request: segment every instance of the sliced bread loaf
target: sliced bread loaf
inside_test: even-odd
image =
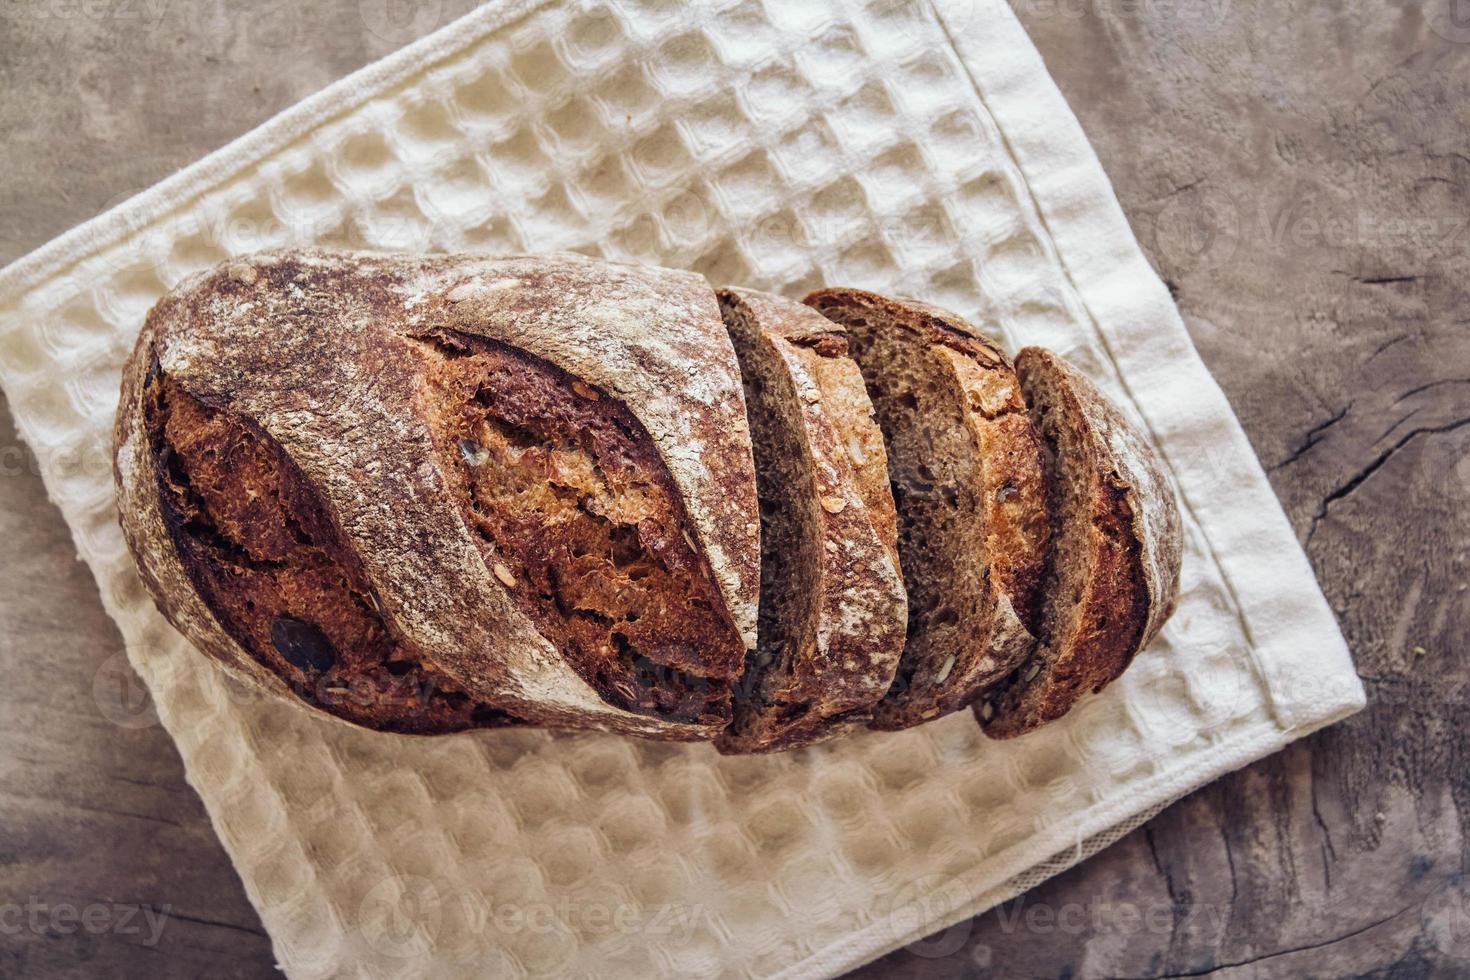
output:
[[[974,706],[986,733],[997,738],[1014,737],[1063,716],[1086,693],[1099,691],[1123,672],[1137,652],[1149,642],[1172,610],[1177,595],[1183,534],[1174,494],[1149,443],[1085,376],[1048,350],[1032,347],[1022,350],[1015,362],[1027,404],[1045,443],[1054,518],[1053,555],[1043,587],[1044,600],[1037,651],[1007,681]]]
[[[839,327],[804,305],[769,294],[743,289],[724,289],[717,297],[740,364],[754,450],[761,519],[762,573],[757,649],[748,656],[746,674],[737,689],[734,722],[715,745],[725,753],[773,751],[826,740],[869,722],[872,708],[891,686],[904,643],[907,609],[898,562],[896,516],[888,481],[884,447],[859,370],[849,356],[847,338]]]
[[[1033,646],[1040,581],[1050,528],[1040,460],[1040,441],[1027,415],[1013,367],[997,345],[956,315],[915,301],[893,299],[854,289],[823,289],[804,301],[847,330],[886,442],[890,480],[898,510],[900,558],[909,602],[908,639],[894,684],[874,714],[874,728],[903,729],[967,706],[987,686],[1005,678]]]

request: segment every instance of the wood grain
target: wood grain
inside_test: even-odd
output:
[[[1470,972],[1470,885],[1465,877],[1467,804],[1467,545],[1470,529],[1470,351],[1466,220],[1470,220],[1470,30],[1457,26],[1450,0],[1246,3],[1242,0],[1017,0],[1016,7],[1092,140],[1147,254],[1175,293],[1195,342],[1236,408],[1337,612],[1370,694],[1367,712],[1192,795],[1093,859],[1009,904],[858,971],[869,977],[1460,976]],[[115,658],[122,645],[7,419],[0,428],[0,671],[0,902],[36,908],[40,929],[0,915],[0,976],[274,976],[270,947],[164,733],[148,723]],[[11,260],[229,140],[325,84],[461,11],[452,3],[386,31],[351,0],[308,5],[63,4],[41,0],[0,9],[0,173],[0,262]],[[122,921],[129,905],[170,911],[157,942]],[[101,908],[98,932],[51,919],[62,905]]]

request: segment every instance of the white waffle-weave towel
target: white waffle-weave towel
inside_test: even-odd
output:
[[[362,71],[0,273],[0,376],[11,408],[85,559],[290,976],[829,976],[988,908],[1093,853],[1186,792],[1362,707],[1363,689],[1309,567],[1226,401],[1196,355],[1167,293],[1145,262],[1090,147],[1018,23],[1000,0],[673,4],[652,0],[501,0]],[[508,731],[420,741],[351,731],[234,688],[164,623],[143,592],[119,535],[108,466],[120,367],[150,303],[184,275],[234,254],[282,244],[527,252],[572,249],[699,270],[714,279],[797,294],[819,284],[846,284],[925,297],[987,324],[1012,345],[1037,342],[1066,353],[1134,410],[1156,440],[1183,497],[1188,544],[1179,612],[1124,679],[1045,732],[1010,743],[988,743],[964,714],[903,734],[872,734],[775,758],[721,759],[710,748]]]

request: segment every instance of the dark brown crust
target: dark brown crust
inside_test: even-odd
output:
[[[1054,354],[1040,348],[1026,348],[1017,357],[1018,372],[1030,402],[1034,386],[1044,383],[1059,397],[1066,422],[1083,434],[1083,452],[1051,454],[1056,466],[1085,469],[1089,527],[1086,570],[1051,568],[1044,588],[1057,590],[1062,574],[1085,574],[1073,625],[1046,621],[1036,661],[1024,664],[1008,682],[974,707],[986,734],[998,739],[1019,736],[1065,715],[1078,700],[1116,680],[1160,628],[1176,602],[1182,547],[1182,529],[1175,497],[1149,442],[1085,377]],[[1053,476],[1052,485],[1060,488],[1062,480]],[[1039,416],[1038,428],[1049,431]]]
[[[743,289],[722,289],[718,295],[744,371],[753,433],[769,433],[755,442],[763,508],[804,535],[796,545],[765,536],[760,644],[743,684],[748,695],[737,707],[737,719],[715,745],[725,753],[770,752],[823,741],[862,726],[891,684],[903,647],[907,609],[896,553],[896,515],[888,486],[881,438],[856,364],[847,355],[846,334],[809,308],[774,295]],[[789,577],[809,588],[793,621],[782,622],[770,607]],[[801,478],[777,485],[771,482],[793,471]],[[761,452],[790,454],[783,460],[761,458]],[[774,554],[773,546],[792,553]]]
[[[906,331],[914,345],[927,345],[948,376],[947,381],[964,403],[960,407],[979,464],[981,485],[973,489],[981,503],[985,554],[973,557],[985,565],[986,594],[975,603],[980,612],[963,648],[953,650],[953,667],[930,678],[914,673],[920,666],[907,657],[894,686],[876,713],[873,727],[890,730],[909,727],[965,707],[985,689],[1004,678],[1032,647],[1039,609],[1039,589],[1050,531],[1039,439],[1026,414],[1013,367],[999,347],[969,323],[950,312],[912,300],[899,300],[855,289],[825,289],[809,295],[804,301],[837,323],[850,326],[877,317],[890,329]],[[911,631],[927,613],[909,575],[913,569],[904,555],[909,586]],[[884,384],[875,367],[863,367],[871,391]]]
[[[745,647],[722,601],[708,562],[692,548],[693,531],[680,496],[648,433],[623,403],[542,360],[497,341],[441,330],[424,338],[429,418],[468,525],[485,545],[486,560],[536,628],[605,700],[631,711],[711,725],[729,722],[731,687],[743,670]]]
[[[695,542],[715,573],[728,614],[753,636],[758,555],[754,484],[738,374],[710,287],[689,274],[609,265],[572,255],[529,258],[374,256],[304,250],[246,257],[192,278],[161,300],[150,313],[125,374],[116,432],[115,471],[124,533],[147,587],[167,616],[194,644],[236,673],[279,693],[285,686],[220,624],[192,583],[165,520],[143,420],[143,391],[151,357],[192,399],[230,413],[271,440],[313,492],[361,566],[362,585],[379,600],[381,615],[430,668],[460,684],[471,697],[548,727],[596,728],[662,738],[711,738],[724,726],[642,716],[605,703],[558,654],[497,581],[465,524],[423,411],[423,356],[411,337],[440,327],[488,336],[522,325],[517,337],[529,352],[586,379],[593,374],[651,431],[697,530]],[[720,465],[704,469],[681,449],[699,439],[719,451]],[[494,289],[466,296],[467,287],[484,283]]]
[[[433,734],[519,724],[519,719],[469,697],[456,682],[433,668],[381,618],[358,562],[294,467],[269,438],[228,412],[217,411],[186,394],[156,367],[150,371],[144,410],[164,520],[189,577],[216,618],[262,666],[276,674],[302,702],[363,727],[410,734]],[[322,638],[326,665],[288,659],[280,645],[281,632],[289,624]]]
[[[455,277],[452,263],[440,276],[453,287],[428,299],[419,318],[443,317],[447,328],[524,348],[624,402],[654,438],[687,507],[702,551],[707,555],[747,648],[753,647],[760,571],[755,476],[738,367],[709,282],[694,273],[600,262],[573,255],[499,259],[481,273]]]

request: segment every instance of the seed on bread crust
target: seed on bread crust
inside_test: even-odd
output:
[[[738,694],[734,724],[715,744],[721,752],[767,752],[823,741],[862,726],[891,682],[903,645],[906,610],[894,541],[898,529],[883,455],[860,449],[880,441],[860,372],[849,356],[845,334],[808,307],[777,296],[731,288],[719,292],[722,312],[741,364],[756,461],[761,516],[762,590],[757,647]]]
[[[1017,369],[1031,415],[1049,450],[1045,456],[1052,497],[1055,555],[1043,583],[1044,600],[1037,651],[1024,666],[990,693],[976,713],[987,734],[1001,739],[1021,735],[1066,714],[1078,701],[1116,679],[1162,624],[1176,599],[1182,538],[1177,503],[1147,438],[1083,375],[1051,351],[1028,347],[1017,356]]]
[[[883,436],[900,522],[900,560],[909,597],[910,630],[895,684],[875,711],[872,728],[898,730],[968,706],[980,692],[1007,676],[1029,651],[1048,534],[1039,441],[1027,417],[1012,366],[997,346],[959,316],[922,303],[851,289],[832,288],[815,292],[804,301],[849,332],[850,348],[862,371]]]

